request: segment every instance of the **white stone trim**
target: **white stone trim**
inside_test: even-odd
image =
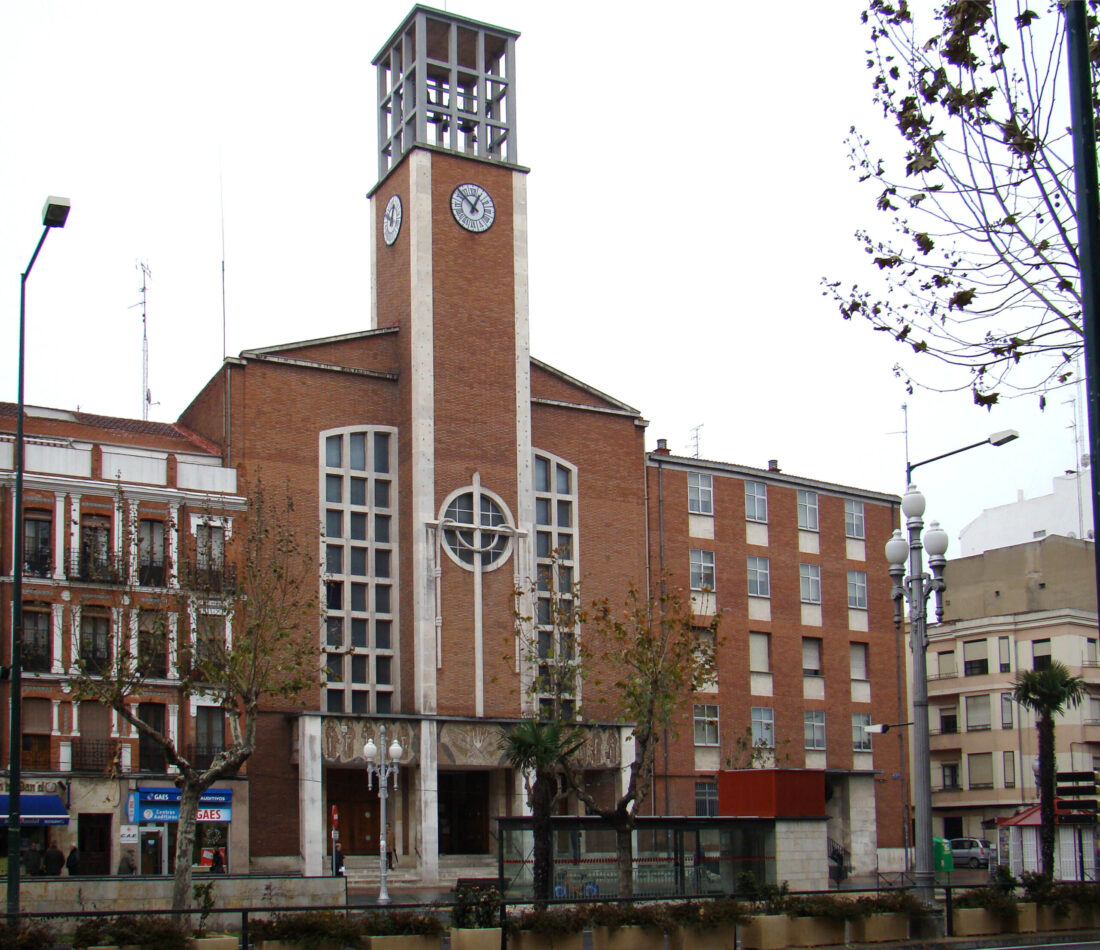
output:
[[[64,551],[65,553],[65,495],[60,493],[55,493],[54,500],[53,529],[53,546],[52,559],[53,577],[57,580],[64,580],[66,575]]]
[[[52,652],[51,673],[64,674],[63,657],[64,633],[63,614],[63,603],[52,603],[51,608],[51,626]]]
[[[298,811],[300,818],[300,852],[303,862],[302,873],[306,876],[319,876],[323,873],[325,830],[325,804],[322,780],[321,716],[301,716],[298,720],[298,792],[299,796]]]

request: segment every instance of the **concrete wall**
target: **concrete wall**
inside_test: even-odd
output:
[[[825,890],[829,888],[826,821],[789,821],[777,820],[775,826],[776,881],[780,882],[787,881],[792,891]]]

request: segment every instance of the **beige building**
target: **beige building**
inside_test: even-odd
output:
[[[995,839],[994,822],[1038,801],[1034,769],[1038,757],[1034,715],[1021,709],[1011,697],[1017,671],[1041,669],[1056,659],[1089,684],[1091,697],[1056,721],[1057,766],[1059,770],[1100,769],[1100,681],[1093,543],[1053,536],[948,562],[945,574],[945,622],[929,629],[928,663],[932,774],[933,833],[947,838],[969,836]]]

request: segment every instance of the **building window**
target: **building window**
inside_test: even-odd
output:
[[[964,676],[986,675],[988,671],[987,641],[983,639],[964,642],[963,646],[964,660]]]
[[[1003,783],[1005,788],[1016,788],[1015,763],[1015,755],[1013,750],[1006,750],[1002,753],[1003,759]]]
[[[848,607],[867,610],[867,574],[862,571],[847,571],[848,587]]]
[[[1051,662],[1051,641],[1048,639],[1032,641],[1033,663],[1033,670],[1038,671],[1049,669]]]
[[[697,817],[717,817],[719,813],[718,808],[718,790],[717,783],[709,781],[695,782],[695,809]]]
[[[872,751],[871,735],[865,730],[871,723],[871,715],[868,713],[852,713],[853,751]]]
[[[482,489],[476,488],[459,494],[451,499],[443,514],[444,529],[443,534],[446,548],[453,558],[466,567],[486,570],[503,563],[510,551],[514,533],[501,501]],[[564,513],[564,520],[567,526],[572,522],[571,505]],[[542,506],[537,505],[541,515]]]
[[[36,673],[49,673],[52,667],[52,641],[49,605],[45,604],[24,604],[22,617],[23,623],[21,665],[23,672]]]
[[[954,649],[937,653],[937,668],[938,670],[936,678],[950,678],[956,676],[955,653]]]
[[[942,766],[942,786],[944,790],[956,790],[960,787],[959,780],[959,763],[944,763]]]
[[[994,784],[993,779],[993,773],[992,752],[972,753],[967,755],[968,785],[969,789],[992,788]]]
[[[1087,638],[1085,642],[1085,665],[1091,667],[1095,667],[1100,664],[1100,658],[1098,658],[1098,647],[1100,644],[1096,638]]]
[[[801,598],[802,603],[821,604],[821,570],[820,565],[812,564],[800,564],[800,576]]]
[[[752,744],[754,748],[766,748],[770,749],[775,747],[774,710],[770,707],[752,707],[751,714]]]
[[[226,656],[227,646],[227,628],[225,615],[216,613],[198,612],[194,617],[194,651],[197,665],[209,667],[209,672],[214,675]]]
[[[748,596],[765,597],[770,597],[770,563],[768,558],[749,556],[747,560],[748,580]]]
[[[165,773],[167,769],[167,760],[163,746],[143,732],[138,733],[138,769],[143,772]],[[165,708],[164,704],[143,702],[138,705],[139,718],[162,735],[167,735],[165,724]]]
[[[845,529],[846,537],[856,539],[865,539],[864,503],[858,500],[845,499]]]
[[[164,522],[160,520],[142,519],[139,525],[139,583],[143,586],[152,586],[161,587],[165,586],[165,553]]]
[[[766,523],[768,519],[767,506],[767,484],[756,481],[745,481],[746,520],[755,522]]]
[[[869,679],[868,670],[868,660],[869,644],[853,641],[850,645],[850,679],[860,681],[865,681]]]
[[[694,714],[694,745],[699,746],[719,746],[719,709],[718,705],[695,704],[693,708]]]
[[[711,628],[701,628],[695,627],[692,632],[697,645],[696,654],[701,660],[705,657],[710,658],[709,663],[712,668],[707,678],[701,678],[695,685],[695,692],[717,692],[718,686],[718,668],[716,652],[717,643],[715,630]]]
[[[1092,696],[1088,698],[1088,707],[1085,713],[1085,723],[1091,725],[1100,724],[1100,697]]]
[[[47,771],[52,769],[50,735],[52,727],[52,709],[50,700],[25,698],[22,703],[22,764],[25,769]],[[80,767],[75,761],[73,765],[74,770]],[[77,739],[74,745],[78,745],[81,739]]]
[[[802,641],[803,675],[816,676],[822,675],[822,640],[818,638],[804,637]]]
[[[85,607],[81,610],[80,633],[80,659],[89,673],[100,674],[108,671],[111,661],[111,648],[110,614],[106,609]]]
[[[1011,693],[1001,693],[1001,721],[1003,729],[1009,729],[1013,728],[1013,721],[1014,717],[1013,712],[1013,698]]]
[[[711,591],[715,590],[715,557],[713,551],[690,549],[690,585],[693,590],[704,590]]]
[[[688,490],[689,512],[708,515],[713,515],[713,494],[712,475],[703,473],[689,472],[687,476]]]
[[[983,731],[991,728],[990,709],[990,699],[989,694],[975,696],[969,696],[965,697],[966,709],[966,725],[967,731]]]
[[[1007,673],[1011,671],[1010,653],[1011,649],[1011,639],[1008,637],[998,637],[999,661],[999,671],[1002,673]]]
[[[193,765],[199,768],[209,768],[215,756],[225,748],[225,719],[224,710],[219,706],[198,706],[196,710],[195,725],[195,740],[192,751]]]
[[[111,548],[111,532],[110,521],[106,516],[90,514],[85,514],[81,516],[79,562],[77,568],[77,573],[80,579],[105,581],[118,580],[112,576],[110,560]]]
[[[24,512],[24,546],[23,555],[26,575],[42,577],[49,576],[52,570],[52,514],[48,511],[27,508]]]
[[[325,527],[323,540],[325,613],[323,631],[327,677],[322,707],[331,712],[388,712],[394,684],[380,680],[377,674],[395,661],[394,638],[397,574],[397,432],[387,427],[353,427],[329,430],[321,434],[318,460],[322,489],[319,516]],[[471,496],[464,514],[474,517]]]
[[[164,614],[158,611],[141,610],[138,619],[138,669],[145,678],[164,678],[168,676],[167,649],[167,628]]]
[[[943,734],[956,734],[958,731],[958,709],[954,706],[949,707],[941,707],[939,711],[940,721],[940,732]]]
[[[209,523],[201,523],[196,526],[196,540],[197,566],[202,571],[221,571],[225,564],[225,528],[221,525]]]
[[[807,710],[804,714],[805,746],[806,750],[822,750],[826,749],[825,736],[825,710]]]
[[[798,490],[797,495],[798,524],[799,530],[818,531],[818,494],[812,491]]]
[[[770,673],[770,635],[766,633],[749,632],[750,658],[750,672],[757,673]]]

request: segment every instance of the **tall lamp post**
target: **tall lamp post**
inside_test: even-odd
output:
[[[902,600],[908,601],[910,624],[910,644],[913,660],[912,690],[914,743],[913,794],[915,821],[915,881],[918,898],[931,902],[934,886],[931,808],[931,776],[926,659],[927,644],[926,617],[928,598],[936,592],[936,622],[942,620],[943,571],[949,535],[935,522],[931,522],[922,542],[925,497],[911,484],[902,500],[902,510],[907,519],[908,541],[897,528],[885,549],[893,585],[892,595],[895,603],[895,624],[902,624]],[[923,547],[927,548],[932,577],[924,573]],[[910,570],[906,576],[906,559]]]
[[[22,612],[22,583],[24,567],[23,542],[24,408],[25,303],[27,280],[50,230],[64,227],[70,208],[70,199],[49,196],[43,209],[43,230],[25,271],[21,276],[17,387],[17,414],[15,447],[15,482],[13,508],[13,569],[10,685],[9,772],[8,857],[7,884],[7,914],[19,913],[21,821],[20,796],[21,778],[21,651],[23,621]]]
[[[372,739],[368,739],[363,750],[367,763],[368,789],[373,788],[373,781],[376,776],[379,782],[380,814],[380,889],[378,903],[388,903],[390,899],[387,888],[388,854],[386,829],[387,815],[388,781],[392,777],[394,791],[398,788],[399,761],[404,753],[398,740],[394,739],[387,751],[385,741],[385,726],[381,725],[379,732],[379,743],[383,753],[379,760],[379,749]]]

